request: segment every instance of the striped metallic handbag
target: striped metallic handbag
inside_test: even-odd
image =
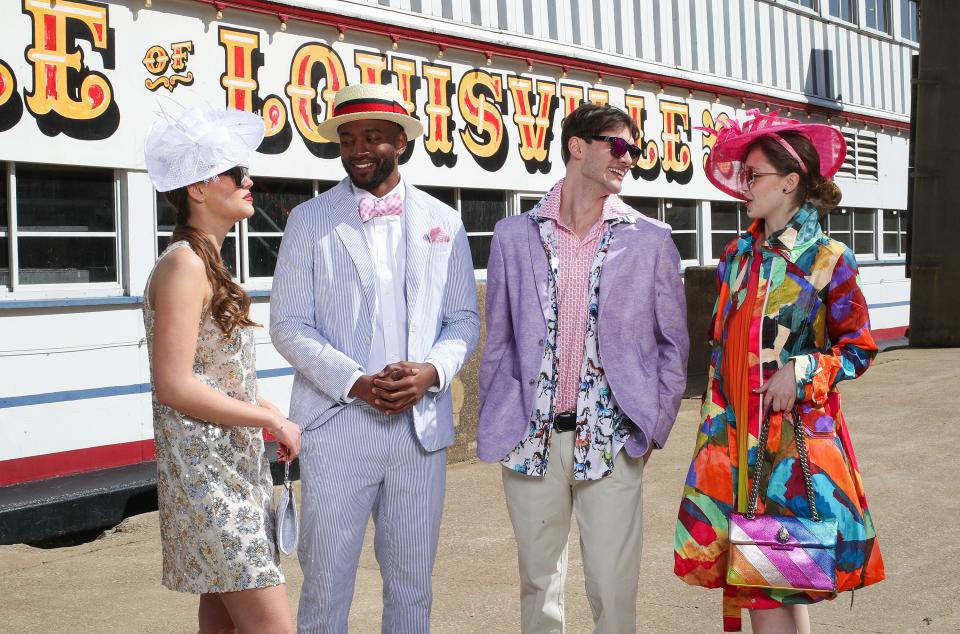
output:
[[[728,585],[804,591],[836,592],[835,562],[838,527],[835,518],[821,518],[817,511],[803,429],[798,409],[793,409],[793,420],[798,457],[803,475],[811,519],[792,516],[756,514],[763,460],[760,453],[766,446],[769,429],[769,413],[761,427],[758,445],[758,455],[754,466],[747,510],[743,514],[731,513],[729,520],[729,555],[726,581]]]

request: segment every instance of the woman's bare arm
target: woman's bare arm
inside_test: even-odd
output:
[[[154,327],[152,361],[152,375],[156,396],[159,402],[191,417],[225,426],[261,427],[270,431],[288,448],[299,448],[299,429],[275,408],[249,403],[233,398],[210,387],[194,375],[193,367],[202,309],[211,294],[202,260],[189,249],[178,249],[165,257],[157,267],[150,284],[149,299],[154,311]]]

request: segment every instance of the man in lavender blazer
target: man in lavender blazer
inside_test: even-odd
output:
[[[580,528],[586,587],[597,632],[635,632],[642,526],[642,471],[652,450],[663,446],[673,426],[685,386],[688,345],[685,303],[678,256],[668,225],[645,217],[618,199],[623,179],[640,151],[634,144],[640,132],[626,113],[613,107],[586,104],[564,119],[561,144],[567,175],[530,212],[500,221],[495,228],[487,272],[486,315],[487,338],[480,367],[480,411],[477,454],[484,461],[502,463],[505,494],[518,545],[521,586],[521,624],[523,633],[563,631],[563,585],[571,512],[575,508]]]

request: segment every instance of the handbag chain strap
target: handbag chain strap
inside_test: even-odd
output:
[[[794,407],[792,414],[798,456],[804,480],[805,488],[812,519],[818,523],[821,519],[816,507],[815,498],[804,435],[803,427],[801,422],[798,408]],[[761,427],[757,448],[757,457],[753,468],[752,481],[745,517],[752,519],[754,518],[758,501],[763,460],[762,452],[766,450],[770,421],[769,412],[765,417]]]
[[[290,467],[290,462],[285,460],[284,465],[284,477],[283,486],[289,490],[291,487],[291,483],[289,475]]]

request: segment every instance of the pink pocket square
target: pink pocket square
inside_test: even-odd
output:
[[[452,240],[450,236],[442,227],[438,226],[430,229],[427,236],[428,242],[432,244],[443,243],[448,243]]]

